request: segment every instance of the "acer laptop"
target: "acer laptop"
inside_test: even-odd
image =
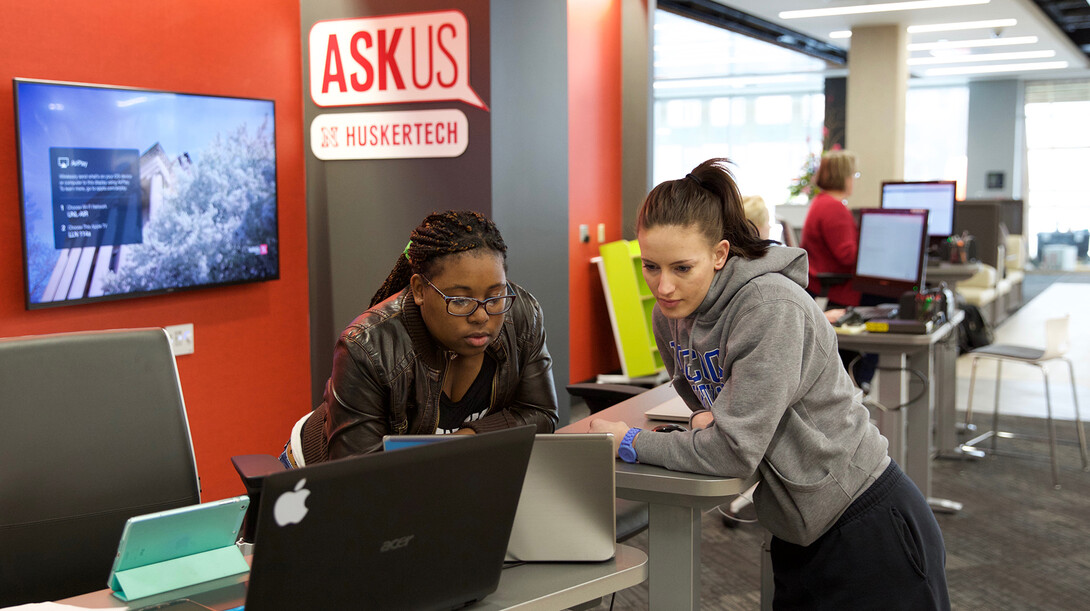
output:
[[[504,556],[533,443],[534,427],[524,427],[457,438],[443,443],[348,458],[268,475],[264,481],[245,607],[246,611],[282,610],[286,602],[307,609],[453,609],[483,598],[498,587]]]
[[[616,531],[615,468],[612,434],[542,434],[536,435],[506,554],[507,562],[578,561],[605,561],[615,556]],[[387,451],[446,441],[458,437],[447,435],[388,435],[382,440]]]

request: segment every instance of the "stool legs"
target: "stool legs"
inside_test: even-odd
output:
[[[1066,358],[1062,358],[1067,364],[1069,370],[1072,388],[1073,398],[1073,403],[1075,411],[1076,428],[1080,449],[1082,463],[1084,471],[1090,471],[1090,462],[1088,458],[1086,436],[1080,414],[1077,397],[1077,388],[1072,360]]]
[[[1049,377],[1046,369],[1041,362],[1023,360],[1026,364],[1036,366],[1041,372],[1045,389],[1048,435],[1052,482],[1055,489],[1060,487],[1057,449],[1057,439],[1052,411]],[[994,401],[991,430],[964,443],[963,447],[973,446],[991,436],[991,450],[996,452],[997,446],[996,438],[1000,435],[998,424],[1002,374],[1002,358],[996,358],[996,371]],[[1078,405],[1077,388],[1073,364],[1070,359],[1060,357],[1067,363],[1071,381],[1076,428],[1083,471],[1090,471],[1090,459],[1088,455],[1086,435]],[[980,356],[972,355],[970,378],[965,422],[967,429],[971,429],[977,368]],[[1004,436],[1018,435],[1003,432]]]
[[[971,431],[972,410],[975,384],[977,367],[979,359],[975,356],[971,356],[971,371],[967,405],[965,422],[967,431]]]
[[[1050,388],[1047,371],[1043,366],[1036,364],[1041,372],[1043,377],[1045,387],[1046,405],[1047,421],[1050,451],[1050,458],[1053,488],[1060,488],[1058,472],[1058,462],[1056,454],[1056,439],[1054,422],[1052,416],[1050,393]]]
[[[1001,372],[1003,361],[997,358],[996,363],[996,371],[994,395],[994,401],[992,423],[992,428],[993,434],[991,438],[991,448],[993,452],[996,450],[997,439],[999,430],[998,423],[998,418],[1000,398],[1001,380],[1002,376]]]

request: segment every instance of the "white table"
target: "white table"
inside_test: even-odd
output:
[[[648,576],[647,555],[639,549],[618,544],[615,558],[604,562],[582,563],[528,563],[507,568],[502,571],[498,589],[480,601],[463,608],[472,611],[492,611],[507,610],[530,611],[550,611],[567,608],[598,599],[614,592],[642,583]],[[64,604],[95,609],[135,609],[181,598],[188,598],[217,610],[232,609],[243,604],[245,598],[246,574],[215,581],[157,596],[134,601],[131,606],[113,596],[109,588],[59,601]],[[361,587],[381,587],[381,584],[368,584],[361,582]]]
[[[902,406],[913,396],[923,393],[918,401],[898,409],[871,411],[879,429],[889,442],[889,453],[923,492],[936,511],[957,511],[961,504],[931,497],[932,422],[938,438],[936,445],[941,451],[953,451],[957,446],[955,427],[956,419],[956,327],[964,317],[964,312],[958,311],[950,322],[934,327],[929,334],[869,333],[838,335],[839,347],[878,355],[878,367],[873,384],[879,403],[887,408]],[[926,379],[922,382],[912,379],[909,370],[919,371]]]

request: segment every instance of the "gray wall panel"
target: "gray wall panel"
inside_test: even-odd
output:
[[[491,7],[492,77],[492,213],[509,247],[509,277],[532,292],[543,307],[559,402],[561,424],[568,422],[571,402],[564,388],[568,382],[569,361],[568,328],[568,172],[567,3],[559,0],[494,0]]]

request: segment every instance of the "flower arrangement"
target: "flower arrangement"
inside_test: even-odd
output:
[[[841,150],[840,143],[835,143],[820,154],[813,152],[808,153],[800,174],[789,186],[789,193],[792,199],[804,196],[808,202],[813,200],[816,196],[820,194],[821,190],[814,182],[822,156],[830,150]],[[828,140],[828,128],[822,130]],[[809,143],[809,137],[806,142]]]
[[[820,163],[820,155],[812,152],[807,155],[801,170],[801,174],[793,180],[789,187],[789,193],[792,199],[804,196],[808,202],[820,193],[820,189],[814,183],[814,179]]]

